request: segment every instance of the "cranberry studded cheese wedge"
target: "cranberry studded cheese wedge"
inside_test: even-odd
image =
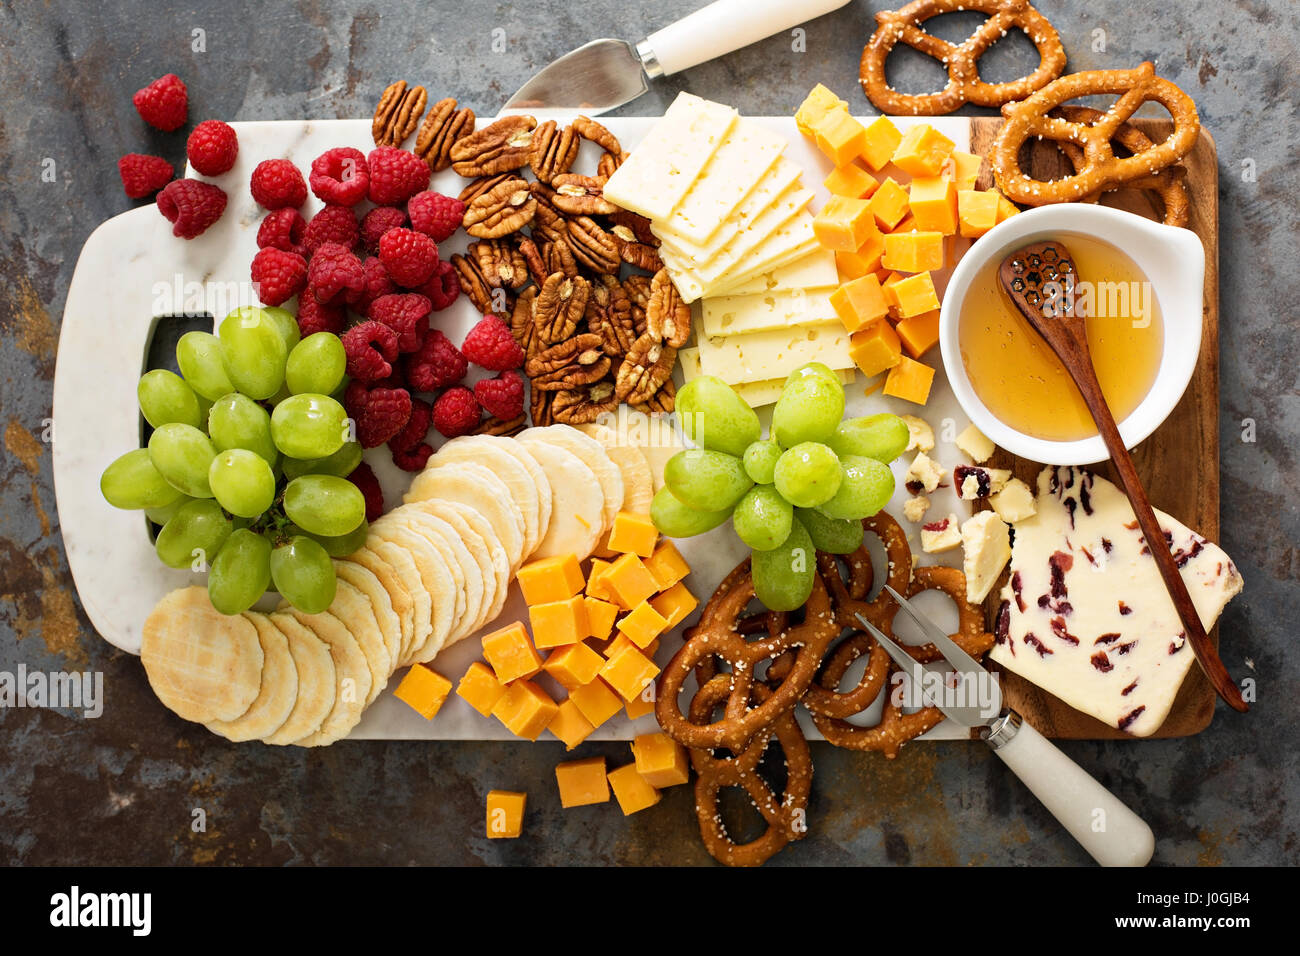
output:
[[[1002,591],[991,658],[1076,708],[1134,736],[1151,736],[1165,720],[1178,690],[1195,657],[1126,497],[1114,484],[1074,467],[1048,467],[1039,474],[1035,514],[1015,523],[1010,579]],[[1205,629],[1210,629],[1229,600],[1242,590],[1242,579],[1230,558],[1222,550],[1166,514],[1155,511]]]

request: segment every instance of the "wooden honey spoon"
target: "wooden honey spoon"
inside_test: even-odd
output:
[[[1072,291],[1077,282],[1072,256],[1062,243],[1047,241],[1024,246],[1008,255],[999,266],[999,281],[1025,319],[1046,341],[1076,385],[1104,441],[1123,487],[1195,654],[1218,695],[1236,711],[1245,712],[1249,708],[1209,640],[1169,548],[1158,545],[1165,539],[1149,500],[1102,391],[1092,361],[1083,318],[1075,315]]]

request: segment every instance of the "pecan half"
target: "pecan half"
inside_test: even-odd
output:
[[[601,336],[593,333],[585,333],[567,339],[551,346],[527,361],[525,368],[533,390],[552,391],[570,390],[604,379],[612,367],[610,358],[603,353]]]
[[[606,215],[617,212],[621,208],[603,197],[604,178],[565,173],[557,176],[551,181],[555,192],[553,204],[561,213],[574,216]]]
[[[470,182],[458,195],[458,199],[468,206],[473,200],[494,188],[502,183],[518,178],[512,173],[503,173],[495,176],[481,177]]]
[[[532,237],[543,242],[552,242],[565,241],[568,236],[568,222],[547,203],[539,200],[537,206],[532,227]]]
[[[522,415],[510,420],[504,420],[491,416],[486,418],[473,430],[472,434],[480,435],[513,436],[518,434],[526,427],[527,417]]]
[[[598,161],[597,170],[597,174],[607,179],[613,175],[622,164],[623,159],[608,152],[603,152]]]
[[[530,158],[533,132],[538,123],[534,117],[525,115],[514,115],[502,118],[482,129],[457,141],[451,148],[450,155],[453,170],[467,178],[475,178],[519,169],[528,164]]]
[[[558,272],[570,277],[576,277],[580,275],[579,269],[571,248],[565,239],[559,239],[545,244],[541,251],[545,267],[543,279],[551,274]]]
[[[647,332],[654,340],[663,342],[675,349],[685,344],[691,333],[691,310],[689,305],[682,300],[666,269],[661,269],[652,278],[650,299],[646,310]]]
[[[654,273],[663,269],[663,262],[654,246],[636,241],[635,235],[629,227],[624,225],[615,225],[608,231],[618,246],[620,256],[623,261],[637,268]]]
[[[592,282],[586,312],[587,329],[601,335],[605,354],[620,360],[629,352],[637,337],[631,311],[631,303],[622,286],[615,277],[607,275],[598,277]]]
[[[463,225],[469,235],[481,238],[497,238],[517,231],[533,221],[538,202],[533,198],[526,180],[514,178],[501,183],[475,198],[466,208],[463,219]]]
[[[653,233],[649,219],[629,210],[620,209],[608,216],[610,221],[614,226],[622,226],[631,232],[634,237],[635,241],[658,248],[660,244],[658,237]]]
[[[654,396],[671,377],[676,359],[677,348],[655,340],[648,332],[636,341],[617,373],[616,385],[619,400],[634,405],[649,403]]]
[[[533,425],[538,427],[554,424],[555,420],[552,413],[552,405],[555,392],[545,391],[535,388],[530,388],[530,416]]]
[[[571,125],[560,130],[554,120],[548,120],[534,130],[530,163],[532,169],[538,180],[550,184],[556,176],[567,173],[578,155],[579,145],[579,137]]]
[[[474,257],[487,284],[494,288],[504,287],[516,291],[529,283],[530,278],[526,261],[518,247],[506,239],[490,239],[470,243],[467,250],[470,255]]]
[[[427,91],[421,85],[407,89],[406,81],[397,81],[385,89],[376,108],[372,124],[372,137],[376,145],[400,146],[418,126],[428,101]]]
[[[530,285],[520,293],[510,314],[510,327],[512,335],[525,353],[526,357],[531,357],[544,347],[538,338],[535,320],[535,306],[538,288]]]
[[[492,290],[479,268],[475,259],[454,253],[451,258],[451,262],[456,272],[461,287],[465,294],[480,313],[487,314],[492,311]]]
[[[596,144],[621,162],[627,155],[623,150],[619,141],[608,129],[598,122],[584,115],[579,115],[574,121],[572,125],[578,135]]]
[[[540,341],[548,345],[570,338],[574,333],[585,312],[590,290],[588,281],[580,276],[570,277],[559,271],[548,276],[537,295],[534,311],[534,321]]]
[[[474,112],[468,108],[457,109],[457,100],[450,98],[445,98],[436,102],[429,110],[417,134],[415,151],[436,173],[449,168],[451,164],[450,152],[455,143],[474,132],[476,119]]]
[[[528,272],[533,281],[539,286],[543,283],[552,270],[547,267],[542,251],[532,238],[522,238],[519,243],[518,250],[526,264]]]
[[[639,275],[630,275],[622,281],[624,290],[634,306],[644,309],[648,306],[651,294],[651,277]]]
[[[646,402],[632,405],[633,410],[649,414],[664,413],[671,413],[675,407],[675,384],[671,377],[666,380],[661,388]]]
[[[568,222],[568,241],[576,260],[583,266],[597,273],[612,274],[617,273],[621,260],[618,247],[613,239],[602,227],[588,216],[578,216]]]
[[[556,421],[574,425],[589,423],[595,421],[603,414],[616,411],[618,404],[614,382],[604,379],[596,382],[577,389],[568,389],[554,393],[552,409]]]

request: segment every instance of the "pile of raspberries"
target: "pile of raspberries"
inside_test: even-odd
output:
[[[260,301],[275,307],[298,295],[297,320],[303,337],[323,331],[338,335],[347,353],[348,386],[343,399],[363,448],[387,443],[398,466],[411,472],[422,470],[433,449],[425,440],[431,426],[448,439],[478,430],[484,413],[506,422],[524,414],[523,352],[500,317],[488,314],[468,333],[459,349],[430,322],[433,315],[449,307],[462,291],[452,263],[440,260],[437,244],[449,238],[462,223],[463,202],[429,190],[430,168],[420,157],[396,147],[379,146],[367,155],[349,146],[329,150],[314,160],[307,181],[289,159],[269,159],[256,166],[249,185],[254,199],[268,211],[259,228],[251,275]],[[326,205],[308,221],[299,213],[309,190]],[[469,387],[462,384],[471,363],[496,374]],[[365,200],[374,205],[361,216],[357,207]],[[430,402],[412,393],[438,394]]]

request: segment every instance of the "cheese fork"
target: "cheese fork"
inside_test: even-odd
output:
[[[961,678],[955,687],[935,676],[861,614],[856,616],[864,628],[877,640],[911,682],[913,690],[928,704],[937,707],[946,717],[963,726],[978,729],[980,736],[1091,856],[1102,866],[1145,866],[1154,852],[1154,836],[1151,828],[1126,805],[1012,710],[1004,707],[999,683],[984,667],[952,641],[948,634],[889,586],[885,588]]]

